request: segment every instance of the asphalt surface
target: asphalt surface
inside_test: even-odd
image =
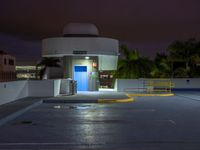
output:
[[[1,105],[0,106],[0,127],[9,121],[12,120],[18,116],[24,113],[28,110],[34,107],[36,107],[42,103],[42,98],[40,97],[28,97],[26,98],[19,99],[15,101],[14,101]]]
[[[41,101],[41,98],[37,97],[39,98],[33,97],[26,97],[28,98],[23,98],[12,102],[1,105],[0,106],[0,119],[4,118],[4,117],[14,113],[15,112],[19,111],[27,107],[32,105],[37,102]]]
[[[0,127],[0,149],[46,149],[117,149],[153,150],[199,150],[200,148],[200,95],[197,91],[196,93],[177,93],[177,96],[169,97],[136,97],[136,101],[132,103],[97,104],[52,104],[44,103],[29,110],[15,119]]]

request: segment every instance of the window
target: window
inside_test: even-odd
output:
[[[87,72],[87,66],[75,66],[75,72]]]
[[[7,62],[7,59],[5,57],[4,59],[4,63],[6,66]]]
[[[13,59],[9,59],[9,65],[14,65],[14,60]]]

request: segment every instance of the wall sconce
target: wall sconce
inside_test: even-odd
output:
[[[93,62],[92,65],[95,69],[97,67],[97,63],[95,62]]]

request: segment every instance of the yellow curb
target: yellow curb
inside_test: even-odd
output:
[[[134,98],[129,96],[130,95],[126,95],[128,96],[128,98],[122,99],[99,99],[97,100],[99,104],[100,103],[124,103],[133,102],[134,100]]]
[[[140,93],[136,93],[134,94],[127,94],[129,97],[140,96],[138,97],[142,96],[140,97],[145,96],[143,97],[150,96],[165,96],[163,97],[167,96],[165,97],[170,96],[174,96],[174,94],[173,93],[163,94],[146,94]]]

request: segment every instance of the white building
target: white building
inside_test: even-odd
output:
[[[99,72],[116,70],[117,67],[119,44],[118,40],[99,36],[99,31],[95,25],[91,24],[71,23],[64,27],[63,33],[63,37],[59,37],[49,38],[43,39],[42,44],[42,57],[59,57],[62,61],[62,67],[59,72],[58,68],[56,72],[59,78],[61,76],[64,78],[71,78],[77,81],[77,85],[78,91],[93,91],[98,90],[99,84]],[[55,70],[49,70],[49,73],[55,75]]]

